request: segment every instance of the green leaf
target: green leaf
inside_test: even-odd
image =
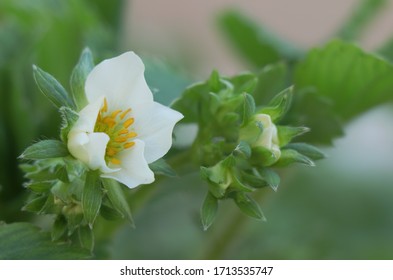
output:
[[[340,119],[334,112],[332,106],[333,106],[332,101],[328,98],[319,94],[313,89],[308,88],[301,90],[297,90],[294,96],[294,101],[292,107],[285,117],[285,121],[295,125],[310,127],[310,132],[301,136],[299,139],[305,142],[321,144],[332,144],[332,140],[343,135],[342,125]]]
[[[123,192],[118,182],[112,179],[102,179],[102,182],[104,187],[107,192],[108,197],[111,202],[113,206],[122,216],[128,220],[130,224],[134,227],[134,223],[129,206],[126,200]]]
[[[277,63],[268,65],[264,67],[258,74],[258,82],[256,88],[253,93],[254,98],[257,105],[262,105],[266,104],[279,92],[283,90],[288,87],[288,68],[286,64],[282,62]]]
[[[154,60],[147,57],[142,57],[146,67],[145,74],[146,80],[154,95],[154,100],[164,105],[169,106],[175,99],[179,97],[184,90],[191,82],[188,77],[184,75],[176,69],[164,61]]]
[[[288,60],[295,60],[302,56],[302,52],[291,44],[279,38],[261,26],[236,11],[227,11],[219,17],[219,26],[223,32],[238,52],[253,65],[260,67],[277,62],[284,58]]]
[[[379,104],[392,100],[393,84],[393,66],[387,62],[376,56],[367,53],[354,45],[335,40],[322,48],[312,50],[303,62],[298,65],[295,74],[295,85],[297,89],[301,89],[309,87],[315,88],[317,94],[327,97],[331,100],[333,109],[343,120],[348,120],[361,113]],[[309,104],[302,104],[304,110]],[[314,127],[304,123],[307,126],[314,130]]]
[[[214,220],[216,216],[218,208],[218,202],[217,198],[213,196],[210,192],[208,192],[203,203],[201,210],[201,219],[203,227],[205,231],[210,227]]]
[[[280,147],[282,147],[288,144],[294,137],[299,136],[310,131],[310,129],[306,127],[297,127],[281,126],[277,126],[277,127],[279,142]]]
[[[52,76],[41,69],[35,65],[33,65],[33,72],[36,83],[40,90],[55,106],[59,108],[63,106],[68,107],[75,109],[75,105],[71,98],[61,84]]]
[[[293,92],[293,87],[289,87],[278,94],[271,100],[267,107],[265,107],[258,112],[270,115],[271,118],[273,122],[276,122],[282,118],[288,111],[291,105]]]
[[[94,248],[94,243],[95,243],[93,230],[90,227],[86,226],[82,226],[78,228],[78,234],[79,238],[82,248],[88,249],[91,252],[93,252]]]
[[[255,112],[255,103],[254,99],[250,94],[244,93],[243,94],[244,99],[243,112],[243,126],[247,124],[252,117],[254,116]]]
[[[266,221],[266,219],[264,216],[262,211],[257,203],[250,197],[241,192],[237,192],[234,196],[234,200],[236,204],[243,213],[251,217],[259,220]]]
[[[249,94],[253,93],[257,85],[258,81],[258,79],[255,74],[251,73],[241,73],[239,74],[234,76],[226,79],[234,86],[233,90],[235,94],[249,93]]]
[[[391,62],[393,62],[393,39],[392,37],[390,38],[380,46],[376,52],[384,58]]]
[[[149,164],[149,168],[156,174],[159,174],[164,175],[170,177],[176,177],[177,175],[176,173],[167,162],[163,159],[161,159]]]
[[[93,68],[94,64],[92,54],[89,48],[85,48],[82,53],[78,62],[73,71],[71,75],[70,82],[73,99],[77,107],[78,111],[79,111],[87,105],[87,101],[85,93],[85,82],[88,75]]]
[[[304,164],[310,166],[315,166],[315,164],[311,159],[295,150],[291,149],[282,149],[281,151],[281,155],[279,159],[274,165],[276,167],[282,167],[287,166],[294,163],[299,163]]]
[[[313,160],[318,160],[326,158],[326,155],[316,147],[306,143],[290,143],[284,148],[295,150],[301,154],[304,155]]]
[[[337,36],[345,40],[351,40],[358,39],[366,29],[367,26],[378,16],[379,12],[381,12],[383,7],[387,4],[388,0],[361,0],[352,14],[345,22],[338,32]]]
[[[67,222],[64,216],[62,215],[58,215],[53,225],[51,233],[52,241],[56,241],[60,239],[66,233],[67,229]]]
[[[74,124],[78,119],[79,117],[78,113],[67,107],[61,107],[59,110],[62,120],[61,130],[60,135],[62,141],[67,142],[68,140],[68,134]]]
[[[99,212],[100,206],[101,208],[102,198],[103,194],[102,193],[100,180],[98,171],[89,171],[86,175],[86,179],[82,195],[82,207],[85,218],[91,229],[93,228],[94,222]]]
[[[66,146],[63,142],[56,140],[43,140],[41,141],[36,143],[32,145],[25,150],[20,157],[22,159],[35,160],[53,158],[64,157],[70,155]]]
[[[271,188],[275,191],[277,191],[278,188],[280,183],[280,178],[278,174],[272,170],[268,168],[263,168],[260,172],[261,175]]]
[[[187,123],[198,123],[199,119],[199,116],[204,115],[200,112],[203,110],[207,110],[210,108],[206,108],[201,104],[206,103],[207,98],[210,91],[207,83],[197,83],[192,85],[185,89],[180,98],[176,99],[172,104],[172,108],[180,112],[185,116],[182,122]]]
[[[52,243],[49,234],[41,231],[39,228],[27,223],[15,223],[11,224],[6,224],[0,225],[0,260],[49,260],[54,259],[58,260],[73,259],[87,259],[91,257],[89,251],[64,244],[60,244]]]

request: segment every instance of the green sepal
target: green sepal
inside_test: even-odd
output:
[[[86,226],[82,226],[78,228],[78,235],[81,246],[83,248],[88,249],[91,253],[92,251],[93,253],[95,240],[93,231],[90,227]]]
[[[324,153],[320,150],[314,146],[306,143],[291,143],[285,146],[286,149],[290,149],[295,150],[301,154],[313,160],[318,160],[323,159],[327,157],[325,153]]]
[[[239,139],[245,141],[251,145],[255,143],[259,138],[262,134],[264,128],[262,122],[257,120],[250,120],[247,125],[241,128],[239,132]]]
[[[252,156],[251,158],[252,162],[259,166],[270,166],[274,164],[279,160],[274,153],[270,150],[262,146],[252,147]]]
[[[299,163],[304,164],[310,166],[315,166],[315,164],[311,159],[295,150],[291,149],[282,149],[281,151],[281,155],[279,159],[274,165],[274,166],[281,167],[287,166],[293,163]]]
[[[156,174],[159,174],[164,175],[170,177],[176,177],[177,175],[175,171],[172,168],[165,160],[161,158],[154,162],[149,164],[149,168]]]
[[[214,220],[216,216],[218,208],[218,201],[216,197],[209,192],[208,192],[201,208],[201,220],[203,227],[205,231],[210,227]]]
[[[111,207],[106,205],[103,203],[101,206],[100,210],[100,214],[104,219],[109,220],[115,220],[123,217],[122,216],[117,210],[116,210]]]
[[[290,107],[292,102],[293,89],[293,85],[278,94],[271,100],[267,107],[262,108],[259,112],[260,113],[266,114],[270,115],[272,122],[276,122],[279,120],[286,114]]]
[[[99,212],[101,206],[103,194],[101,187],[101,184],[98,171],[88,171],[86,175],[85,183],[82,194],[82,207],[85,219],[91,229],[93,228],[94,222]]]
[[[208,181],[211,193],[218,198],[222,198],[225,194],[226,190],[232,182],[231,169],[236,163],[235,157],[231,155],[226,158],[215,165],[211,167],[205,167],[201,166],[200,171],[201,176],[204,180]]]
[[[67,169],[65,165],[58,167],[56,171],[56,177],[61,181],[65,183],[69,183],[70,182]]]
[[[210,90],[211,91],[217,93],[221,88],[221,83],[220,79],[221,79],[219,74],[217,70],[213,70],[207,82],[209,86]]]
[[[19,158],[24,159],[31,160],[35,160],[53,158],[64,157],[68,155],[70,155],[66,146],[63,142],[56,140],[43,140],[41,141],[36,143],[30,146],[21,154]]]
[[[291,142],[292,139],[294,138],[310,131],[310,129],[306,127],[299,127],[281,126],[277,126],[277,131],[279,142],[280,147],[282,147],[286,145]]]
[[[46,167],[48,168],[40,168],[32,172],[26,173],[24,177],[33,181],[39,182],[40,181],[45,181],[56,180],[57,178],[56,174],[51,167]]]
[[[52,227],[51,235],[52,239],[52,241],[56,241],[63,237],[65,234],[67,230],[67,222],[64,216],[62,215],[58,215],[56,218]]]
[[[60,199],[63,203],[67,204],[67,203],[71,202],[70,189],[70,184],[62,182],[63,181],[57,181],[51,189],[51,193],[53,194],[56,199]]]
[[[253,116],[254,116],[256,107],[254,98],[253,97],[253,96],[247,93],[243,93],[244,102],[243,109],[243,119],[242,126],[245,126]]]
[[[255,200],[245,194],[241,192],[236,192],[233,196],[233,198],[236,204],[243,213],[251,217],[262,221],[266,221],[266,219],[260,207],[256,202]]]
[[[260,175],[258,171],[254,170],[253,171],[252,173],[248,173],[243,171],[241,174],[242,181],[246,183],[248,185],[254,188],[261,188],[269,186],[265,179]]]
[[[40,214],[47,200],[47,196],[43,195],[44,196],[40,196],[33,199],[28,202],[27,203],[22,209],[24,211],[32,212]]]
[[[53,182],[48,181],[44,181],[42,182],[32,182],[25,184],[25,187],[32,191],[36,193],[44,193],[49,192],[53,185]]]
[[[72,99],[67,92],[59,82],[52,76],[41,69],[35,65],[33,65],[33,74],[37,85],[42,93],[58,108],[63,106],[68,107],[75,109],[75,105]]]
[[[113,206],[122,216],[122,217],[127,219],[133,228],[135,226],[134,223],[129,206],[126,200],[123,192],[118,182],[112,179],[108,179],[104,178],[106,179],[102,179],[102,182],[107,194],[107,195]]]
[[[252,150],[251,149],[250,144],[245,141],[240,141],[239,143],[234,150],[233,153],[235,157],[240,156],[247,159],[251,157]]]
[[[68,224],[68,236],[71,236],[75,231],[83,222],[84,214],[83,216],[83,211],[81,205],[77,203],[73,203],[63,207],[62,211],[67,220]]]
[[[230,186],[230,189],[242,192],[253,192],[255,189],[252,187],[245,184],[245,182],[240,181],[240,180],[236,175],[232,175],[232,182]]]
[[[78,113],[67,107],[61,107],[59,110],[62,120],[60,135],[61,140],[65,142],[68,142],[68,134],[72,127],[78,119],[79,117]]]
[[[267,168],[262,168],[264,169],[259,170],[260,175],[261,175],[270,187],[275,191],[277,191],[278,188],[280,183],[280,178],[278,174],[271,169]]]
[[[89,48],[85,48],[82,53],[78,62],[78,63],[73,70],[71,75],[70,82],[71,90],[73,99],[79,111],[87,105],[87,101],[85,93],[85,82],[88,75],[94,67],[93,57],[91,52]]]

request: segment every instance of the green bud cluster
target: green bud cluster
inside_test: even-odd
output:
[[[253,94],[258,82],[258,77],[251,73],[245,73],[232,77],[222,77],[215,70],[206,82],[194,84],[185,91],[181,97],[173,103],[172,107],[183,113],[185,117],[181,123],[194,123],[198,125],[198,133],[192,145],[192,161],[200,166],[200,172],[202,179],[208,183],[208,192],[201,209],[201,219],[205,230],[211,225],[217,212],[219,200],[232,198],[241,211],[254,218],[264,220],[264,216],[259,206],[249,195],[260,188],[269,187],[276,191],[281,180],[276,170],[280,167],[287,166],[293,163],[301,163],[312,166],[315,160],[323,158],[324,154],[316,148],[306,143],[291,143],[293,138],[309,131],[307,127],[294,127],[282,125],[281,121],[290,108],[293,94],[293,87],[288,88],[279,93],[267,104],[256,104],[255,100],[260,100]]]

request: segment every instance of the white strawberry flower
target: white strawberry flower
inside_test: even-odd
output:
[[[86,80],[85,87],[85,92],[88,103],[79,113],[79,118],[68,134],[68,149],[73,156],[83,162],[91,169],[101,171],[101,177],[114,179],[124,184],[129,188],[133,188],[141,184],[148,184],[154,182],[154,174],[147,165],[165,156],[172,144],[172,132],[175,124],[184,117],[181,113],[155,102],[152,94],[144,79],[144,65],[140,58],[132,52],[127,52],[119,56],[111,59],[105,60],[93,68]]]

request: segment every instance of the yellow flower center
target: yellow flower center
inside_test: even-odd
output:
[[[117,154],[125,149],[129,149],[135,145],[135,141],[130,141],[137,136],[137,132],[133,131],[132,125],[134,122],[134,117],[127,118],[128,114],[131,112],[131,108],[124,110],[116,110],[108,114],[108,106],[106,98],[104,100],[104,104],[100,110],[95,125],[94,132],[103,132],[107,134],[110,138],[110,139],[107,145],[105,158],[107,163],[110,162],[114,164],[120,164],[121,162],[116,156]]]

